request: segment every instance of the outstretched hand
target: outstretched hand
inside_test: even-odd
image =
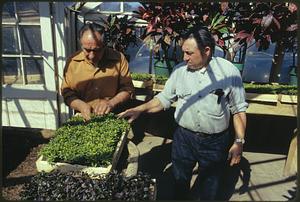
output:
[[[142,113],[141,111],[136,109],[137,108],[132,108],[127,110],[123,112],[122,112],[117,115],[118,118],[129,118],[128,121],[130,123],[131,123],[136,119],[137,119],[140,114]]]

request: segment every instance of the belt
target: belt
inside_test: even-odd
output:
[[[185,130],[189,131],[190,133],[194,133],[194,134],[205,138],[208,137],[215,137],[220,136],[226,134],[229,130],[228,128],[221,132],[217,133],[207,134],[209,133],[197,132],[193,131],[180,126],[178,126]]]

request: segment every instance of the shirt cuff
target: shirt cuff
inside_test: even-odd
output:
[[[240,104],[230,107],[232,108],[230,109],[232,114],[235,114],[241,112],[246,112],[247,109],[249,105],[249,104],[245,102]]]

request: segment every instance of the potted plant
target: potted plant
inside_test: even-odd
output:
[[[248,45],[252,38],[252,35],[245,30],[244,23],[241,19],[241,16],[246,14],[245,3],[240,3],[230,4],[227,2],[222,2],[218,4],[218,9],[214,9],[206,21],[206,24],[208,24],[208,27],[215,39],[217,46],[223,50],[223,57],[231,62],[242,72],[244,64],[246,52]]]
[[[152,75],[147,73],[143,73],[131,72],[131,76],[133,81],[133,84],[135,88],[144,88],[151,87],[153,84]]]
[[[154,59],[154,64],[155,74],[164,75],[168,76],[172,71],[173,67],[177,64],[182,60],[182,54],[179,46],[181,45],[182,41],[182,35],[186,33],[190,27],[197,23],[197,19],[196,10],[200,8],[200,3],[167,2],[161,3],[149,2],[151,3],[141,3],[143,7],[139,7],[139,11],[134,11],[135,17],[143,20],[147,22],[147,26],[144,33],[143,32],[142,38],[146,44],[148,44],[151,53],[155,54],[150,56],[150,68],[152,64],[152,56]]]
[[[163,75],[155,75],[154,80],[153,91],[159,92],[163,90],[165,84],[168,79],[168,77]]]
[[[271,3],[261,2],[256,4],[250,3],[247,8],[246,3],[239,3],[244,6],[243,11],[240,16],[236,21],[236,24],[239,30],[244,32],[244,34],[241,38],[247,38],[248,42],[254,38],[258,51],[265,50],[269,48],[270,43],[276,43],[271,70],[270,77],[270,82],[278,82],[278,77],[282,63],[285,51],[293,50],[291,49],[297,42],[297,33],[298,27],[297,22],[297,6],[292,3]]]
[[[123,53],[126,57],[127,60],[130,61],[130,57],[127,53],[126,55],[125,52],[130,44],[132,44],[137,46],[137,37],[135,31],[135,21],[127,15],[125,15],[121,17],[119,17],[115,14],[110,14],[106,19],[102,17],[99,18],[100,22],[100,23],[105,29],[105,37],[107,42],[107,46],[112,48]]]

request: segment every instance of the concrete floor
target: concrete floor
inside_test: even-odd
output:
[[[283,170],[286,158],[286,155],[249,152],[243,152],[243,158],[239,167],[229,168],[225,171],[226,177],[222,199],[232,201],[287,201],[295,197],[297,187],[296,182],[296,177],[294,176],[287,177],[283,176]],[[172,188],[173,182],[171,171],[170,155],[172,140],[153,136],[145,136],[142,141],[137,146],[140,152],[139,166],[138,170],[150,173],[157,181],[157,200],[171,200],[173,196],[173,192]],[[194,174],[191,184],[192,186],[198,174]]]
[[[296,197],[297,184],[296,183],[297,179],[296,175],[290,176],[283,176],[283,171],[286,160],[290,138],[288,135],[282,136],[282,132],[290,135],[296,125],[295,119],[272,117],[264,117],[248,116],[247,137],[242,160],[239,166],[231,167],[224,171],[226,177],[222,189],[222,200],[233,201],[287,201]],[[138,171],[149,172],[157,181],[157,200],[173,200],[173,179],[171,169],[171,159],[170,159],[172,140],[172,135],[176,127],[172,118],[172,111],[166,111],[162,113],[147,115],[137,122],[138,127],[134,129],[135,136],[132,140],[137,146],[140,153],[138,167]],[[196,172],[192,179],[191,187],[198,176]],[[193,189],[191,196],[196,193],[196,189]]]

